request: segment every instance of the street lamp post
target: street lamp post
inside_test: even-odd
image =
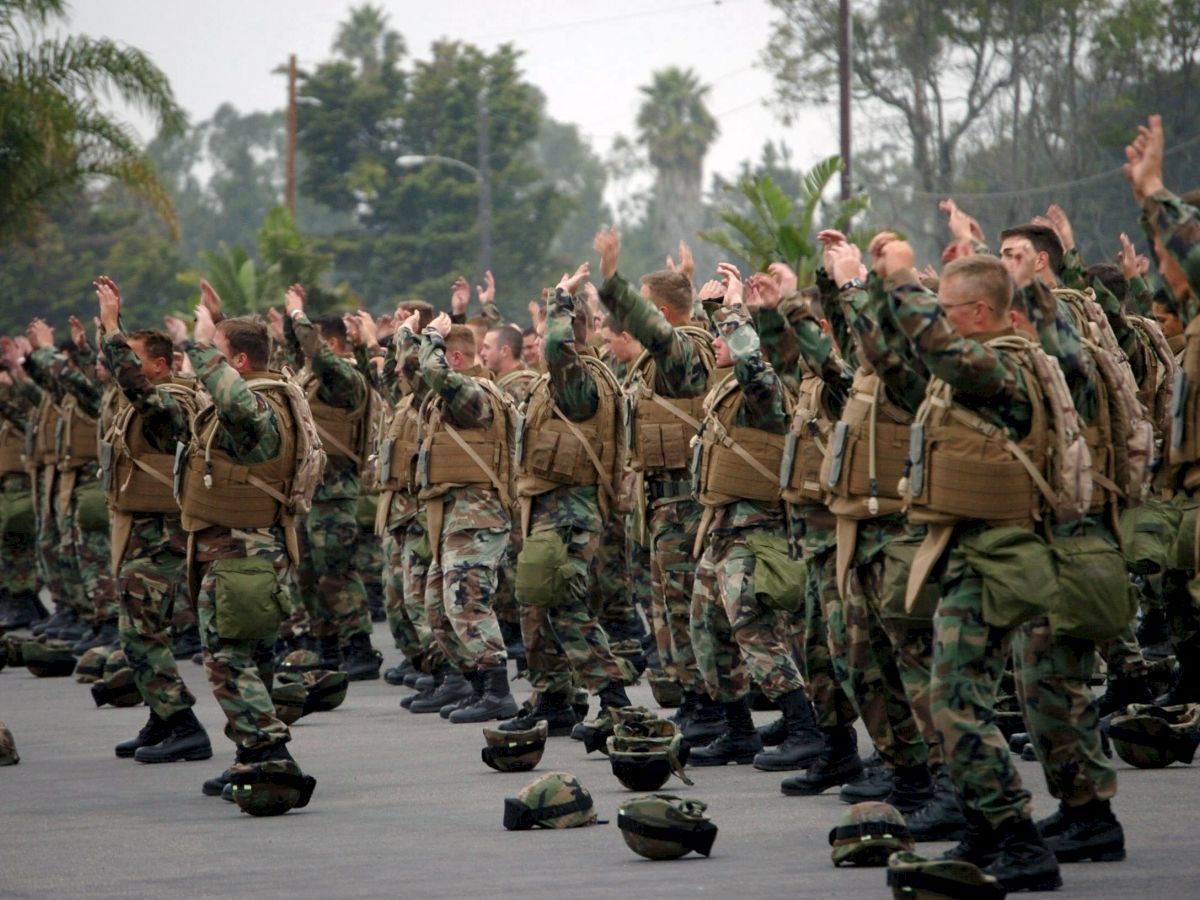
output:
[[[480,258],[482,273],[492,269],[492,214],[491,187],[486,165],[479,169],[461,160],[439,155],[402,155],[395,160],[400,167],[411,168],[432,163],[438,163],[459,168],[473,175],[479,183],[479,197],[478,214],[480,234]]]

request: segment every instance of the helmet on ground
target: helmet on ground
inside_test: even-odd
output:
[[[0,766],[16,765],[21,760],[16,750],[15,741],[11,732],[4,723],[0,720]]]
[[[23,656],[23,646],[27,639],[13,634],[8,634],[3,637],[7,652],[8,663],[14,666],[20,666],[24,665]]]
[[[303,679],[308,695],[305,712],[326,712],[338,708],[346,698],[348,683],[346,672],[323,670],[304,673]]]
[[[688,751],[683,748],[682,738],[679,734],[672,737],[626,737],[619,731],[606,741],[612,772],[622,784],[630,790],[641,792],[654,791],[662,787],[673,773],[687,785],[694,784],[684,771]]]
[[[897,851],[914,851],[915,845],[903,816],[895,807],[883,802],[861,802],[851,806],[843,815],[838,825],[829,832],[829,842],[832,848],[831,857],[835,866],[852,865],[865,867],[886,865],[890,856]]]
[[[548,735],[548,721],[542,720],[534,728],[522,731],[507,732],[489,728],[482,729],[486,744],[481,750],[482,761],[495,770],[505,772],[524,772],[534,769],[542,758]]]
[[[308,696],[308,691],[305,685],[299,682],[291,681],[282,681],[271,692],[271,696],[275,709],[277,717],[287,725],[291,725],[305,715]]]
[[[572,774],[561,772],[551,772],[540,777],[528,785],[514,798],[505,798],[503,826],[509,830],[527,830],[535,827],[560,829],[598,824],[598,817],[594,809],[591,795]]]
[[[291,758],[254,763],[235,763],[230,769],[230,783],[234,801],[241,811],[257,817],[282,815],[292,809],[305,807],[308,803],[316,784],[315,778],[303,775],[298,765]]]
[[[48,641],[44,643],[36,641],[27,641],[23,649],[24,666],[37,677],[67,677],[73,673],[77,662],[71,651],[71,644],[60,641]]]
[[[115,707],[132,707],[142,703],[142,697],[134,679],[134,673],[125,660],[124,654],[120,651],[115,651],[106,662],[103,680],[91,686],[91,693],[97,706],[111,705]],[[113,658],[119,656],[119,664],[114,668]]]
[[[994,877],[986,875],[975,865],[961,860],[928,860],[909,850],[893,853],[888,862],[887,884],[892,888],[893,900],[1002,900],[1007,892]]]
[[[675,708],[681,705],[683,698],[682,688],[677,682],[669,678],[665,673],[652,670],[648,670],[647,677],[655,702],[662,708]]]
[[[656,860],[680,858],[692,851],[708,857],[718,831],[717,827],[705,814],[707,807],[704,802],[694,799],[684,800],[673,795],[655,794],[633,799],[622,805],[618,813],[618,826],[627,845],[636,853],[646,858]]]
[[[112,651],[108,647],[101,646],[88,649],[80,658],[74,670],[75,680],[80,683],[94,683],[99,681],[103,678],[105,665],[109,655]]]
[[[1140,768],[1162,768],[1174,762],[1191,763],[1200,740],[1200,704],[1187,704],[1164,707],[1147,704],[1131,704],[1123,714],[1112,717],[1107,732],[1115,751],[1123,761]]]
[[[320,655],[314,651],[305,649],[296,649],[286,655],[278,667],[276,675],[280,681],[300,681],[305,673],[327,669]]]
[[[129,668],[129,664],[124,650],[118,648],[109,653],[105,663],[105,674],[112,673],[124,668]]]

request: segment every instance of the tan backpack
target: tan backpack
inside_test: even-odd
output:
[[[323,481],[327,459],[317,427],[304,392],[290,371],[285,370],[283,380],[263,378],[250,379],[247,383],[251,390],[272,391],[281,395],[288,405],[296,425],[294,443],[295,465],[289,494],[281,501],[287,513],[298,518],[305,516],[311,509],[313,497],[317,488]]]

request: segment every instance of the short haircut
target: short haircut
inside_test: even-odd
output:
[[[537,337],[537,332],[535,326],[530,326],[522,331],[522,338]]]
[[[267,326],[259,319],[247,315],[222,319],[216,326],[217,332],[223,335],[230,349],[234,354],[244,353],[255,370],[266,370],[269,364],[270,354],[270,340]]]
[[[1048,260],[1051,270],[1056,274],[1061,272],[1062,268],[1064,253],[1062,245],[1056,232],[1051,227],[1030,224],[1011,227],[1001,232],[1001,243],[1010,238],[1024,238],[1028,239],[1036,252],[1045,252],[1048,256]]]
[[[975,255],[953,260],[942,270],[941,283],[943,287],[954,280],[967,280],[970,291],[978,299],[983,299],[996,317],[1004,317],[1010,309],[1015,286],[1009,273],[999,258],[988,255]]]
[[[498,346],[509,348],[514,360],[520,360],[523,348],[523,334],[517,329],[508,325],[503,325],[490,328],[487,333],[491,335],[495,335]]]
[[[452,324],[445,339],[446,349],[461,352],[465,357],[474,358],[476,351],[476,342],[474,333],[469,326],[460,324]]]
[[[1161,287],[1152,295],[1152,304],[1162,306],[1167,314],[1177,316],[1179,315],[1178,304],[1167,290]]]
[[[628,333],[628,328],[626,323],[621,319],[615,315],[609,314],[603,319],[602,328],[606,329],[614,334]]]
[[[346,344],[348,337],[347,329],[343,317],[336,313],[325,313],[313,319],[313,324],[319,328],[322,335],[325,339],[336,338]]]
[[[1090,286],[1093,281],[1099,280],[1109,292],[1113,294],[1120,302],[1124,303],[1128,300],[1130,287],[1129,282],[1119,267],[1111,263],[1099,263],[1088,267],[1085,273],[1086,283]]]
[[[399,309],[410,315],[416,311],[419,315],[417,333],[420,333],[432,320],[435,314],[434,307],[426,301],[420,300],[410,300],[399,303]]]
[[[161,358],[167,363],[168,367],[172,366],[174,358],[174,346],[170,337],[162,331],[146,329],[133,332],[127,335],[127,340],[140,342],[144,347],[146,356],[151,359]]]
[[[691,315],[693,308],[693,290],[691,282],[683,273],[666,270],[659,270],[643,276],[641,283],[647,287],[654,300],[668,307],[678,315]]]

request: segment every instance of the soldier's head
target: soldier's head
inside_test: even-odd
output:
[[[1191,287],[1186,273],[1177,261],[1166,248],[1160,238],[1156,234],[1153,243],[1159,270],[1166,284],[1175,298],[1182,298],[1191,295]]]
[[[482,316],[474,316],[467,320],[465,324],[470,328],[474,336],[477,353],[481,351],[485,337],[490,327],[489,321]],[[482,363],[482,358],[477,358],[477,363]]]
[[[616,317],[611,315],[604,320],[601,332],[602,338],[606,341],[609,352],[620,361],[627,364],[634,362],[641,354],[643,349],[641,343],[627,331],[625,323]]]
[[[445,339],[447,361],[455,372],[465,371],[475,365],[476,355],[476,346],[474,332],[467,325],[453,324]]]
[[[1169,339],[1184,333],[1185,326],[1180,317],[1177,303],[1166,291],[1160,290],[1154,294],[1152,301],[1152,308],[1154,317],[1158,322],[1165,337]]]
[[[1033,277],[1038,277],[1050,285],[1055,285],[1061,272],[1064,253],[1060,240],[1054,230],[1045,226],[1026,224],[1006,229],[1001,234],[1001,258],[1015,282],[1021,286],[1029,283]]]
[[[127,341],[131,350],[141,363],[141,369],[150,381],[158,382],[170,377],[173,368],[174,356],[173,343],[168,335],[158,330],[140,330],[127,335]]]
[[[246,316],[223,319],[217,324],[213,342],[216,347],[235,370],[242,374],[253,371],[264,371],[269,367],[270,351],[270,342],[267,326],[258,319]]]
[[[994,256],[972,256],[956,260],[943,269],[938,293],[939,303],[949,322],[961,336],[965,337],[1004,330],[1010,326],[1009,313],[1015,286],[1007,266]]]
[[[1086,284],[1091,285],[1097,282],[1120,301],[1122,305],[1126,304],[1129,298],[1130,285],[1122,270],[1114,263],[1098,263],[1088,267],[1084,274]]]
[[[660,270],[644,276],[641,281],[641,296],[652,303],[673,326],[687,325],[691,320],[693,311],[693,291],[691,282],[683,273],[666,270]]]
[[[419,334],[434,318],[435,312],[432,305],[422,300],[415,299],[401,302],[398,307],[397,320],[401,322],[414,312],[418,313],[419,317],[416,333]]]
[[[489,329],[485,334],[480,352],[481,363],[498,375],[504,375],[518,367],[521,363],[523,351],[523,335],[514,325],[504,325]]]
[[[540,341],[539,336],[535,327],[531,327],[522,332],[522,358],[528,366],[535,367],[539,364],[541,353]]]
[[[325,313],[312,320],[330,349],[335,355],[344,356],[349,350],[349,342],[347,329],[342,315],[335,313]]]

